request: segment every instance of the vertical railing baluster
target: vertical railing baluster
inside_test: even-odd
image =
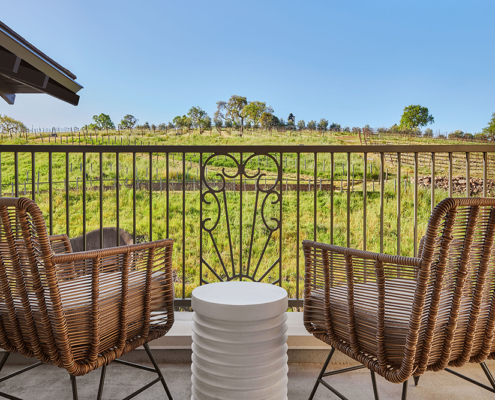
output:
[[[334,216],[333,218],[334,212],[334,152],[332,152],[331,155],[331,170],[330,177],[331,175],[330,182],[330,244],[334,244],[334,239],[333,235],[334,227]]]
[[[436,159],[434,151],[431,154],[431,211],[432,213],[435,206],[435,157]]]
[[[69,152],[65,152],[66,158],[66,167],[65,175],[66,185],[65,191],[66,199],[65,197],[66,205],[66,234],[69,238],[70,236],[70,213],[69,208],[70,198],[69,193],[70,195],[70,186],[69,163]],[[34,181],[34,167],[32,172],[33,180],[33,201],[34,199],[34,188],[35,190]],[[34,156],[33,158],[33,165],[34,163]]]
[[[137,153],[133,152],[133,181],[132,185],[133,191],[133,243],[136,244],[136,193],[136,180],[137,176],[136,165],[136,154]]]
[[[299,238],[300,238],[300,152],[297,152],[297,169],[296,174],[297,178],[296,187],[297,191],[296,220],[296,275],[299,279],[300,270],[299,266],[300,262],[299,257],[300,259],[300,246],[301,246]]]
[[[347,235],[346,233],[347,238],[346,243],[347,243],[347,247],[350,247],[350,212],[351,214],[350,205],[350,180],[351,158],[351,154],[349,151],[347,154],[347,225],[346,223],[347,229]]]
[[[488,165],[488,154],[487,152],[483,152],[483,166],[482,164],[483,172],[483,197],[487,197],[487,181],[488,173],[487,175]]]
[[[314,156],[314,181],[313,190],[314,194],[313,211],[314,211],[313,216],[313,225],[314,223],[313,232],[313,240],[317,242],[317,154],[315,151]]]
[[[470,197],[471,196],[470,183],[470,153],[468,152],[466,152],[466,197]]]
[[[380,253],[383,253],[384,239],[384,184],[384,180],[385,158],[385,153],[381,152],[380,155]]]
[[[399,151],[397,154],[397,184],[398,182],[397,189],[397,244],[397,255],[401,256],[401,179],[401,154]],[[400,272],[398,266],[398,275],[400,278]]]
[[[149,240],[153,242],[153,179],[152,158],[152,154],[150,151],[149,156],[149,236],[150,236]]]
[[[32,190],[32,195],[31,197],[33,201],[36,201],[36,196],[35,192],[36,187],[35,182],[35,168],[36,162],[35,164],[36,153],[32,151],[31,156],[31,171],[32,187],[31,192]],[[0,181],[0,198],[2,195],[1,182],[1,178]]]
[[[363,250],[366,251],[367,249],[367,164],[367,153],[364,153],[363,156],[364,165],[363,176]]]
[[[166,234],[167,238],[170,238],[170,234],[169,227],[170,225],[169,220],[170,214],[169,209],[170,211],[169,186],[169,154],[167,151],[166,156]]]
[[[116,224],[117,228],[116,233],[116,240],[117,246],[120,246],[120,192],[120,159],[118,151],[116,154],[116,186],[115,184],[116,190]]]
[[[83,152],[82,157],[82,168],[83,166],[82,174],[83,172],[82,181],[82,186],[83,206],[83,250],[85,251],[87,250],[86,229],[86,152]]]
[[[239,253],[239,273],[242,278],[243,275],[243,261],[242,252],[243,234],[242,230],[243,218],[242,219],[243,211],[243,178],[244,168],[242,167],[243,163],[243,154],[242,151],[239,155],[240,166],[241,166],[239,175],[240,179],[239,193],[240,199],[240,208],[239,212],[240,230]],[[279,247],[279,253],[281,256],[281,247]],[[280,185],[282,186],[281,180]],[[279,165],[282,167],[282,164]],[[234,184],[235,186],[235,181]]]
[[[182,299],[185,299],[185,284],[186,280],[185,275],[185,231],[186,233],[185,224],[185,170],[186,166],[185,157],[185,151],[182,154],[182,280],[183,284],[182,289]]]
[[[418,236],[418,154],[416,151],[414,154],[414,211],[414,231],[413,236],[414,234],[414,257],[417,257]]]
[[[99,154],[99,223],[100,235],[100,239],[99,241],[100,249],[103,249],[103,154],[101,151]]]
[[[48,178],[49,182],[49,226],[50,224],[49,233],[51,235],[53,235],[53,170],[52,172],[53,165],[53,161],[52,156],[53,154],[50,150],[49,155],[49,171],[48,169],[49,174]],[[17,190],[17,181],[16,183],[16,192]],[[16,172],[16,178],[17,176],[17,170]],[[16,162],[17,164],[17,159]],[[17,198],[17,193],[16,196]]]
[[[19,197],[18,188],[18,154],[16,151],[14,154],[14,177],[14,195],[15,197]],[[51,157],[51,152],[50,155]]]
[[[201,151],[199,154],[199,192],[200,214],[200,232],[199,236],[200,246],[199,263],[200,269],[199,274],[199,283],[201,286],[203,282],[202,278],[203,276],[202,272],[203,262],[203,204],[202,200],[203,186],[203,154]],[[167,161],[168,159],[168,152],[167,154]],[[168,175],[167,180],[168,182]],[[168,194],[168,189],[167,192]],[[167,226],[168,228],[168,223]]]
[[[449,152],[448,155],[448,163],[449,163],[448,167],[448,171],[449,177],[448,176],[449,182],[449,197],[453,197],[453,183],[452,179],[453,175],[453,156],[452,152]]]

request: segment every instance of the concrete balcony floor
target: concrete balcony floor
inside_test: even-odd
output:
[[[72,399],[71,385],[69,377],[66,371],[48,364],[36,368],[0,384],[0,390],[27,400],[57,400]],[[408,400],[446,399],[452,400],[459,399],[493,399],[495,395],[446,372],[424,374],[421,378],[418,387],[414,387],[412,378],[409,383]],[[106,380],[103,399],[122,399],[142,385],[154,379],[156,375],[152,373],[112,363],[107,369]],[[364,369],[326,378],[332,385],[350,400],[373,399],[373,395],[369,370]],[[319,371],[320,364],[289,364],[289,400],[304,400],[308,398]],[[159,364],[175,400],[187,400],[191,399],[190,364]],[[98,370],[77,379],[80,400],[96,398],[100,374]],[[377,376],[379,392],[381,400],[400,400],[402,385],[392,384]],[[156,384],[135,398],[141,400],[166,399],[162,385]],[[457,370],[477,380],[488,383],[480,367],[471,364]],[[330,392],[320,385],[314,400],[323,400],[338,399]],[[6,364],[0,375],[11,373],[23,366]],[[331,364],[330,369],[338,369],[349,365]],[[495,373],[495,363],[491,362],[489,366]]]

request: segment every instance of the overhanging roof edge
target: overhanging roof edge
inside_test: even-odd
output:
[[[0,26],[0,32],[8,40],[4,41],[0,41],[1,45],[24,60],[40,70],[48,76],[64,86],[73,92],[76,93],[84,87],[78,83],[67,75],[67,74],[44,57],[38,54],[7,32]]]

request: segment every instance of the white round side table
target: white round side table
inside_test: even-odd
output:
[[[191,400],[287,400],[287,332],[286,313],[288,306],[287,292],[282,288],[269,284],[250,282],[222,282],[201,286],[193,290],[192,297],[193,318],[192,393]]]

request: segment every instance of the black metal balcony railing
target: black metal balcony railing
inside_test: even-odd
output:
[[[27,196],[36,200],[45,214],[50,234],[66,233],[70,236],[85,235],[89,230],[112,226],[129,230],[136,241],[170,237],[176,241],[174,258],[177,306],[189,306],[190,291],[198,285],[215,281],[239,279],[269,282],[286,287],[291,297],[290,306],[302,306],[302,254],[299,243],[305,238],[374,251],[416,256],[419,238],[426,225],[430,210],[445,196],[473,196],[474,177],[482,189],[478,195],[486,196],[491,185],[489,159],[495,151],[490,145],[312,146],[157,146],[5,145],[0,148],[0,196]],[[465,194],[454,193],[453,174],[463,172],[461,179],[466,181]],[[418,185],[419,175],[430,176],[430,188],[423,188]],[[434,182],[441,175],[448,184],[447,190],[437,188]]]

